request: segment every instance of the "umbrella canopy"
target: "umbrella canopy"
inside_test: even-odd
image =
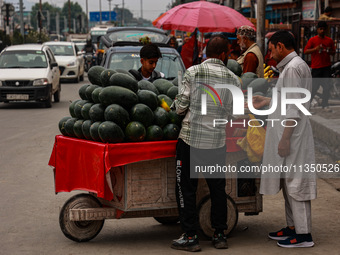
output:
[[[235,10],[231,8],[213,3],[204,1],[197,1],[179,5],[169,10],[153,21],[153,26],[167,30],[177,30],[191,32],[198,28],[200,32],[206,33],[207,32],[235,32],[235,29],[243,25],[248,25],[255,28],[251,22],[241,14]]]

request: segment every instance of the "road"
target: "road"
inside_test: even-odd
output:
[[[1,104],[0,109],[0,195],[0,254],[8,255],[25,254],[74,254],[84,255],[103,254],[179,254],[179,252],[169,248],[172,239],[176,238],[182,233],[179,224],[171,226],[163,226],[151,218],[111,220],[106,221],[103,229],[97,237],[88,243],[76,243],[66,238],[60,230],[58,221],[59,211],[66,200],[78,192],[54,194],[54,184],[52,168],[47,165],[51,153],[55,135],[59,134],[58,123],[61,118],[69,115],[68,108],[70,101],[78,99],[78,88],[89,81],[85,81],[78,84],[62,84],[61,103],[53,103],[52,108],[46,109],[35,103]],[[267,239],[267,232],[275,230],[285,226],[282,194],[265,197],[264,202],[264,212],[257,216],[246,217],[240,214],[238,224],[229,240],[229,254],[271,254],[283,252],[282,248],[277,247],[275,242]],[[340,225],[338,214],[340,210],[340,193],[329,183],[319,179],[319,197],[313,204],[314,237],[317,244],[314,248],[308,250],[308,254],[340,254],[340,248],[336,238]],[[221,254],[221,251],[215,250],[209,241],[202,238],[201,245],[203,250],[202,254]],[[334,160],[325,154],[317,152],[317,158],[322,161],[330,163]],[[302,254],[302,250],[284,250],[286,254]]]

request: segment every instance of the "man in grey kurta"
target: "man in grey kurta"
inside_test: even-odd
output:
[[[310,104],[306,99],[302,106],[307,110],[304,112],[294,104],[287,104],[285,108],[286,114],[282,115],[281,95],[284,88],[301,88],[311,91],[312,87],[311,73],[307,64],[298,56],[294,50],[295,46],[295,41],[292,35],[286,31],[279,31],[272,36],[268,46],[271,51],[271,55],[278,63],[277,67],[280,71],[280,75],[276,84],[277,92],[277,109],[267,118],[279,120],[267,125],[266,138],[263,158],[260,194],[271,195],[278,193],[282,189],[285,201],[285,207],[287,227],[275,232],[269,233],[269,238],[278,240],[277,244],[282,247],[311,247],[314,245],[311,234],[311,200],[316,198],[316,179],[314,173],[309,173],[307,168],[315,162],[314,145],[313,136],[311,126],[307,115]],[[265,105],[272,107],[272,99],[259,96],[254,96],[253,101],[254,108],[258,108]],[[306,96],[302,93],[287,93],[287,99],[292,99],[298,101]],[[285,171],[267,171],[276,167],[280,166]]]

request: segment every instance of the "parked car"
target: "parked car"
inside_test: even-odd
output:
[[[0,102],[25,101],[34,101],[43,102],[47,108],[52,107],[52,94],[54,98],[54,102],[59,102],[61,89],[60,82],[60,77],[58,65],[51,49],[47,45],[31,44],[22,44],[24,45],[9,46],[2,51],[0,55]]]
[[[81,82],[84,78],[84,60],[83,55],[78,48],[75,43],[71,42],[47,42],[43,44],[50,47],[54,54],[59,66],[60,72],[60,78],[63,80],[71,80],[77,83],[81,80]]]
[[[108,49],[104,55],[104,58],[101,65],[108,69],[122,69],[127,70],[133,69],[138,70],[141,66],[139,53],[143,45],[141,43],[133,42],[118,42]],[[157,44],[162,54],[162,58],[159,58],[157,63],[156,70],[164,73],[166,79],[172,80],[178,76],[178,71],[182,71],[184,74],[185,67],[179,54],[176,49],[172,48],[165,44]]]

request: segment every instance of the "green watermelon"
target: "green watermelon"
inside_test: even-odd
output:
[[[173,100],[174,100],[178,93],[178,87],[174,86],[172,86],[172,88],[171,86],[167,92],[167,96]]]
[[[90,108],[95,104],[88,102],[90,103],[86,103],[82,106],[81,111],[81,113],[82,119],[86,120],[90,120],[91,119],[89,114]]]
[[[92,139],[90,132],[90,128],[93,123],[91,120],[85,120],[82,125],[82,132],[85,138],[85,139],[89,140],[93,140]]]
[[[184,115],[179,115],[175,112],[177,111],[172,110],[168,112],[169,120],[170,118],[170,123],[175,124],[180,127],[182,125],[182,121],[184,117]]]
[[[146,131],[146,135],[145,140],[148,141],[159,141],[163,139],[163,132],[162,128],[156,125],[151,125],[153,126],[149,126]]]
[[[94,122],[90,127],[90,133],[92,140],[96,141],[101,142],[101,139],[100,138],[98,129],[100,125],[103,122],[98,121],[96,122]]]
[[[248,86],[253,80],[258,78],[258,77],[255,73],[251,72],[247,72],[243,74],[242,74],[241,78],[242,82],[242,89],[245,90],[246,90]]]
[[[89,115],[90,119],[94,122],[100,121],[104,121],[105,120],[104,115],[105,107],[101,104],[95,104],[90,108],[89,113]]]
[[[135,93],[128,89],[122,87],[116,86],[110,86],[102,89],[102,90],[99,94],[99,99],[101,103],[107,106],[113,104],[118,104],[125,108],[127,110],[128,110],[134,105],[138,103],[138,97]]]
[[[231,59],[228,59],[227,68],[235,74],[235,75],[240,76],[241,76],[242,72],[242,68],[240,64],[235,60]]]
[[[110,85],[113,86],[118,86],[126,88],[134,92],[135,94],[138,90],[138,82],[130,76],[126,74],[120,73],[114,73],[110,78]]]
[[[146,127],[152,125],[154,119],[154,115],[151,109],[147,105],[139,103],[139,104],[134,105],[130,110],[130,117],[132,121],[137,121],[141,123]]]
[[[269,84],[267,80],[263,78],[258,78],[254,80],[248,85],[248,89],[250,87],[252,87],[253,91],[252,90],[253,95],[255,92],[261,92],[265,95],[269,87]]]
[[[143,124],[137,121],[131,121],[127,126],[125,130],[125,135],[128,141],[135,142],[141,142],[145,139],[146,133],[146,132],[145,128]]]
[[[74,111],[75,105],[80,101],[82,100],[80,99],[76,100],[74,100],[69,106],[69,112],[71,116],[71,117],[76,118],[76,115]]]
[[[119,73],[128,75],[132,78],[136,80],[134,76],[128,71],[124,69],[118,69],[120,68],[114,70],[118,73]]]
[[[178,77],[177,77],[173,80],[172,81],[173,85],[178,87]]]
[[[91,85],[87,87],[85,91],[86,96],[87,100],[91,101],[92,103],[92,92],[97,88],[101,88],[97,85]]]
[[[82,100],[87,100],[86,91],[87,87],[91,85],[89,84],[85,84],[81,86],[78,92],[79,95]]]
[[[74,132],[73,127],[75,123],[78,119],[76,118],[72,118],[70,119],[69,119],[66,121],[64,126],[66,134],[71,137],[75,137],[75,136]]]
[[[180,129],[176,124],[167,124],[163,129],[164,136],[164,140],[177,140],[179,135]]]
[[[66,117],[64,117],[59,121],[58,126],[61,133],[62,134],[65,136],[67,136],[66,130],[65,129],[65,125],[66,121],[72,118],[73,117],[68,116]]]
[[[88,100],[81,100],[77,102],[74,107],[74,111],[76,118],[80,119],[84,118],[83,117],[81,113],[82,108],[86,103],[90,103],[89,102]]]
[[[165,79],[158,79],[154,81],[153,84],[156,87],[160,94],[166,94],[170,87],[174,86],[171,82]]]
[[[90,68],[88,72],[88,78],[89,80],[92,84],[102,86],[101,81],[101,74],[105,69],[104,67],[100,66],[94,66]]]
[[[153,92],[157,95],[159,95],[159,91],[157,89],[154,84],[146,80],[142,80],[138,81],[138,86],[139,90],[148,90]]]
[[[99,126],[98,131],[100,138],[104,143],[108,142],[109,143],[118,143],[123,141],[124,139],[124,133],[120,127],[115,123],[111,121],[103,121]]]
[[[97,89],[96,87],[92,93],[91,97],[93,102],[96,103],[100,103],[99,96],[100,93],[102,89],[102,87],[98,87]]]
[[[154,92],[147,90],[139,90],[137,93],[138,98],[140,103],[144,104],[150,107],[151,110],[155,110],[157,108],[158,104],[158,100],[157,96]]]
[[[169,120],[168,112],[164,109],[161,107],[157,107],[155,111],[154,112],[154,119],[153,123],[156,125],[160,126],[162,128],[169,123],[170,119]]]
[[[119,126],[124,130],[127,125],[130,121],[129,113],[122,107],[120,105],[116,104],[112,104],[112,105],[107,106],[104,112],[104,117],[106,121],[111,121],[115,123]]]
[[[171,98],[166,95],[162,94],[158,95],[158,100],[159,106],[161,106],[162,100],[163,98],[164,100],[170,108],[171,104],[172,106],[173,100]]]
[[[74,133],[77,138],[83,139],[85,138],[82,131],[82,125],[84,121],[85,120],[80,119],[78,120],[74,123],[73,128]]]
[[[103,71],[102,72],[100,76],[102,86],[105,87],[110,85],[110,81],[109,81],[111,76],[116,73],[116,71],[109,69],[107,69]]]

